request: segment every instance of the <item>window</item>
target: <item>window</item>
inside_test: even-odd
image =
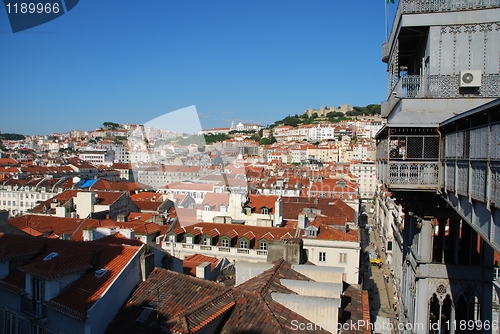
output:
[[[211,238],[207,237],[205,237],[203,241],[203,244],[206,245],[211,245]]]
[[[37,302],[41,302],[45,300],[45,293],[44,288],[45,282],[37,278],[33,278],[33,299],[37,301]]]
[[[6,310],[5,319],[5,333],[8,334],[17,334],[17,315],[14,314],[7,311]]]
[[[326,252],[319,252],[319,261],[321,262],[325,262],[326,260]]]
[[[259,245],[259,249],[262,250],[267,250],[267,242],[260,242]]]
[[[32,334],[44,334],[44,328],[41,326],[35,323],[32,323]]]
[[[221,246],[224,247],[229,247],[229,240],[227,239],[222,239],[221,242]]]
[[[244,240],[241,240],[240,242],[240,246],[239,248],[247,249],[249,248],[248,245],[248,241]]]
[[[339,253],[339,263],[347,263],[347,253]]]
[[[388,251],[392,251],[392,241],[388,241],[387,245],[387,249]]]

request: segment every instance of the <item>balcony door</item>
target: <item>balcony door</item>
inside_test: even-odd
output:
[[[44,300],[44,281],[36,278],[33,278],[32,293],[33,300],[37,302],[43,302]]]

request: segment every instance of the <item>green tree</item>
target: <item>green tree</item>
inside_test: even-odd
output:
[[[13,133],[4,133],[0,134],[0,139],[7,140],[24,140],[26,137],[24,135]]]
[[[272,134],[269,138],[265,138],[265,137],[260,139],[259,141],[259,145],[267,145],[272,144],[276,142],[276,140]]]
[[[116,123],[112,122],[104,122],[103,125],[104,128],[115,129],[119,127],[120,125]]]
[[[296,127],[301,123],[301,121],[298,116],[288,116],[283,119],[283,125],[291,126]]]

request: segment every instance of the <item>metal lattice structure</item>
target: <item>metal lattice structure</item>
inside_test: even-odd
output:
[[[455,192],[460,195],[482,202],[489,202],[494,203],[497,207],[500,203],[500,185],[499,181],[500,175],[500,124],[486,124],[480,126],[467,128],[454,132],[448,133],[444,136],[443,165],[443,188],[447,191]]]
[[[387,184],[391,188],[426,189],[437,189],[439,182],[439,135],[394,135],[379,141],[377,148],[378,173],[383,183]]]

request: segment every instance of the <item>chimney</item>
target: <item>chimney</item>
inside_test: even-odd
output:
[[[280,240],[268,240],[268,251],[267,262],[270,263],[281,258],[291,264],[300,264],[304,262],[305,255],[304,257],[303,243],[302,239],[297,238],[293,238],[286,241]]]
[[[298,227],[301,229],[305,229],[308,225],[308,219],[306,215],[304,214],[299,214],[298,217]]]
[[[211,271],[211,264],[208,262],[204,262],[202,263],[196,267],[196,277],[204,279],[209,279],[210,277],[209,278]]]

